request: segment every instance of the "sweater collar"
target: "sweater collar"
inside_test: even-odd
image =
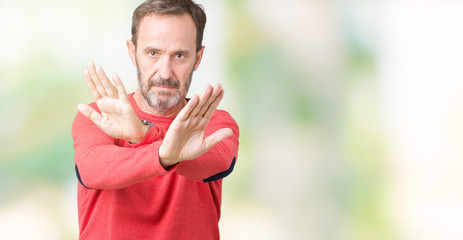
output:
[[[158,124],[165,124],[170,125],[170,123],[176,118],[172,117],[164,117],[155,115],[145,112],[137,105],[135,100],[134,97],[134,93],[130,93],[132,94],[129,94],[129,98],[130,102],[136,113],[140,119],[145,120]]]

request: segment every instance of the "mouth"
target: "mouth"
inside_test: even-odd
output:
[[[163,85],[154,85],[154,87],[159,89],[166,90],[175,90],[176,88],[175,86]]]

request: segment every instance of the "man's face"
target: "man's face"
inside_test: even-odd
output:
[[[203,48],[197,54],[196,49],[196,30],[194,22],[190,15],[186,14],[181,16],[163,15],[150,15],[146,16],[141,20],[138,31],[138,37],[136,49],[129,40],[129,50],[132,60],[137,68],[138,78],[140,90],[146,102],[158,112],[165,112],[174,109],[180,105],[185,98],[191,82],[193,72],[198,66],[201,59]]]

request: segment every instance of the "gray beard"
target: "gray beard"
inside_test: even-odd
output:
[[[172,94],[166,92],[162,92],[156,93],[150,90],[154,85],[161,84],[178,88],[180,88],[180,82],[175,79],[171,79],[151,78],[148,82],[146,87],[142,84],[140,68],[137,66],[138,83],[141,90],[141,94],[148,104],[149,106],[154,108],[158,113],[163,113],[176,108],[182,103],[185,98],[190,86],[192,78],[193,71],[191,71],[190,75],[185,83],[183,90],[184,94],[180,94],[182,93],[181,89],[174,94],[166,100],[159,99],[159,96],[167,96]]]

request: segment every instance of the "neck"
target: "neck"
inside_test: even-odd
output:
[[[169,110],[164,112],[160,112],[158,111],[153,107],[149,105],[146,99],[142,96],[140,88],[137,88],[137,89],[133,96],[136,104],[139,106],[142,111],[150,114],[162,117],[176,117],[177,115],[181,110],[187,103],[185,99],[182,103],[175,107]]]

